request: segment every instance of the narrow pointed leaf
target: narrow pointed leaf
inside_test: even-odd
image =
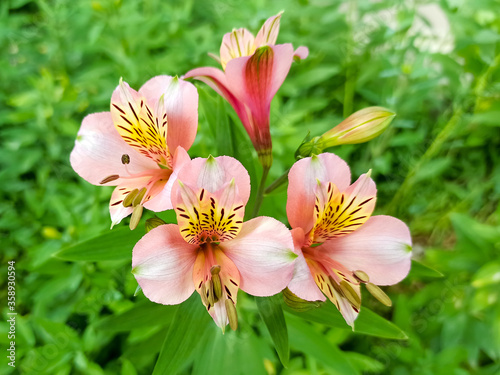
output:
[[[358,375],[361,373],[353,367],[348,359],[346,354],[328,341],[324,335],[318,332],[309,324],[298,318],[289,316],[286,321],[289,323],[291,347],[297,350],[303,352],[319,361],[329,368],[328,374],[343,375]]]
[[[148,300],[144,300],[128,310],[118,315],[111,315],[103,319],[97,324],[96,329],[100,331],[111,332],[127,332],[136,329],[140,329],[149,328],[155,325],[166,325],[170,323],[178,307],[177,305],[168,306],[154,303]]]
[[[355,322],[355,327],[354,332],[379,337],[402,340],[407,339],[407,335],[398,327],[394,324],[375,313],[362,305],[360,313]],[[304,319],[324,324],[329,326],[351,330],[334,305],[327,302],[318,308],[303,312],[297,312],[285,306],[283,307],[288,313],[299,316]]]
[[[259,312],[267,327],[273,341],[281,362],[285,368],[288,366],[289,358],[289,352],[288,333],[286,323],[281,305],[282,296],[279,294],[271,297],[256,297],[256,301]]]
[[[414,260],[412,260],[412,264],[410,272],[409,277],[428,278],[441,278],[445,275],[439,271],[418,261]]]
[[[209,315],[206,311],[201,302],[198,294],[194,293],[190,298],[179,306],[175,315],[171,323],[154,369],[153,375],[168,374],[176,374],[190,358],[192,354],[196,349],[206,331],[212,323]]]
[[[54,257],[65,260],[74,261],[111,261],[130,260],[132,256],[132,249],[135,244],[145,233],[139,230],[132,231],[127,227],[120,227],[90,239],[65,248],[54,254]]]

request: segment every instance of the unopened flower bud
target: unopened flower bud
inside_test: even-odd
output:
[[[367,142],[381,134],[388,126],[396,115],[394,112],[382,107],[367,107],[352,114],[339,124],[319,137],[318,143],[324,148],[345,144],[354,144]]]
[[[157,217],[153,217],[155,218],[150,218],[146,220],[145,224],[146,232],[147,233],[158,226],[166,224],[166,222],[161,219]]]

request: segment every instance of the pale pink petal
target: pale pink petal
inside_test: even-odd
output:
[[[321,248],[328,252],[330,257],[352,271],[361,270],[367,273],[372,283],[379,285],[392,285],[404,279],[410,270],[411,262],[411,236],[408,228],[402,221],[390,216],[381,215],[372,217],[356,231],[348,235],[325,242]]]
[[[255,47],[258,48],[265,45],[275,45],[279,32],[280,22],[281,16],[283,12],[281,12],[276,15],[269,18],[263,25],[255,38]]]
[[[75,144],[70,156],[70,161],[73,168],[82,178],[95,185],[100,185],[100,182],[112,175],[116,175],[127,176],[131,173],[138,173],[145,170],[157,168],[156,163],[152,160],[137,152],[124,141],[115,129],[110,112],[102,112],[88,115],[84,118],[76,139]],[[129,155],[130,159],[130,163],[125,166],[122,162],[122,155]],[[116,180],[108,183],[105,185],[117,185],[120,181]]]
[[[159,226],[148,233],[134,246],[132,257],[132,271],[146,297],[155,302],[168,305],[181,303],[189,297],[195,289],[193,282],[193,267],[196,257],[197,247],[186,243],[180,235],[178,226],[173,224]]]
[[[217,193],[223,188],[234,178],[238,191],[239,196],[244,205],[246,204],[250,195],[250,178],[247,171],[239,161],[229,156],[219,156],[221,157],[197,158],[192,160],[182,168],[178,175],[178,179],[192,188],[203,188],[212,193]]]
[[[304,46],[301,46],[297,48],[294,53],[294,60],[302,60],[307,58],[309,54],[309,52],[308,48]]]
[[[350,171],[348,166],[342,159],[335,155],[330,153],[324,153],[319,155],[302,159],[296,162],[292,167],[288,175],[289,179],[287,207],[287,214],[290,225],[294,228],[300,227],[307,233],[312,227],[314,223],[314,208],[316,197],[315,192],[319,182],[333,182],[341,192],[349,186],[350,180]]]
[[[171,153],[175,152],[176,148],[180,146],[187,150],[191,147],[196,135],[198,123],[198,94],[196,88],[190,83],[176,77],[167,76],[163,75],[154,77],[145,83],[139,91],[149,102],[157,104],[161,97],[163,96],[164,111],[167,116],[167,141],[168,147]]]
[[[208,85],[224,98],[226,99],[236,112],[251,139],[253,139],[253,135],[254,131],[249,119],[248,114],[243,103],[236,98],[233,92],[230,91],[225,74],[219,69],[211,67],[204,67],[191,70],[184,75],[183,78],[193,78],[202,81]]]
[[[208,312],[213,319],[217,326],[221,328],[223,332],[225,332],[225,328],[229,322],[227,311],[225,305],[225,299],[222,299],[215,303],[215,304]]]
[[[177,175],[184,165],[190,161],[189,155],[187,153],[183,148],[179,146],[176,151],[173,158],[173,171],[165,186],[159,193],[144,204],[146,208],[153,211],[158,212],[173,208],[171,200],[171,193],[174,183],[177,179]]]
[[[295,251],[298,255],[298,257],[295,262],[295,266],[292,279],[288,285],[288,287],[292,293],[305,300],[312,301],[318,300],[325,301],[325,297],[316,284],[302,252],[301,248],[304,243],[305,239],[304,231],[300,228],[296,228],[291,231],[292,236],[294,241]]]
[[[224,35],[220,49],[220,58],[221,64],[223,69],[225,69],[227,63],[232,59],[244,56],[249,56],[255,51],[254,38],[253,34],[246,29],[241,28],[239,29],[235,29],[231,32]]]
[[[293,241],[289,230],[281,222],[269,217],[257,217],[243,224],[241,231],[235,239],[221,243],[222,250],[234,263],[240,272],[241,280],[240,288],[250,294],[257,296],[269,296],[277,293],[287,286],[293,274],[294,260],[297,256],[293,251]]]

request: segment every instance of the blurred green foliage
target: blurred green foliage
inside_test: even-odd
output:
[[[81,120],[86,114],[108,110],[110,95],[121,77],[135,88],[157,74],[180,75],[197,66],[216,65],[206,54],[218,51],[223,34],[238,26],[257,31],[264,19],[284,9],[278,42],[309,46],[310,58],[294,66],[273,102],[271,115],[274,161],[269,183],[292,165],[294,152],[306,134],[320,135],[354,111],[373,104],[393,109],[398,115],[388,131],[369,143],[331,149],[350,163],[354,177],[371,168],[378,188],[378,212],[395,215],[409,223],[414,236],[414,256],[445,275],[441,279],[430,269],[416,265],[404,283],[386,289],[394,301],[394,309],[381,306],[366,294],[363,303],[403,329],[409,340],[396,340],[353,333],[332,314],[332,324],[286,312],[291,350],[288,368],[281,366],[270,336],[258,314],[254,299],[241,293],[238,305],[240,328],[223,336],[196,302],[189,311],[200,334],[191,338],[192,346],[179,348],[172,367],[184,373],[259,374],[471,374],[492,375],[500,373],[500,264],[497,257],[500,250],[500,130],[500,3],[495,0],[389,1],[357,1],[343,2],[312,0],[240,1],[83,0],[9,0],[0,2],[0,226],[2,246],[1,274],[6,275],[8,260],[16,260],[17,283],[16,370],[1,362],[1,373],[54,374],[151,374],[166,337],[185,337],[179,328],[189,327],[179,310],[191,305],[160,306],[135,293],[137,285],[130,271],[130,253],[143,228],[132,234],[117,227],[104,239],[88,240],[106,231],[110,224],[108,206],[111,188],[94,187],[79,178],[69,166],[69,157]],[[201,125],[190,156],[234,155],[246,166],[256,187],[259,166],[250,143],[231,108],[209,88],[199,83]],[[284,186],[265,198],[261,213],[286,221]],[[7,348],[7,308],[3,304],[0,341]],[[6,301],[6,276],[1,277],[2,301]],[[366,318],[364,332],[379,324]],[[175,219],[170,212],[159,215],[169,223]],[[440,14],[446,21],[434,21]]]

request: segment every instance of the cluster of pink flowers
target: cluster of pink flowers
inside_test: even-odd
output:
[[[398,219],[388,216],[371,216],[375,206],[377,188],[367,172],[352,184],[348,164],[332,153],[321,153],[321,146],[344,142],[347,134],[354,134],[352,143],[371,139],[383,130],[383,124],[394,114],[375,106],[376,115],[359,120],[355,115],[313,142],[301,145],[306,152],[289,170],[287,213],[291,230],[274,218],[260,216],[244,222],[245,208],[250,196],[250,177],[240,162],[229,156],[190,159],[188,151],[195,139],[198,123],[198,96],[196,88],[184,79],[195,78],[208,83],[232,105],[251,139],[263,168],[267,168],[272,164],[271,138],[269,129],[270,103],[287,75],[293,61],[308,57],[307,47],[294,49],[291,44],[276,45],[281,13],[267,20],[255,38],[247,29],[239,29],[225,35],[222,42],[219,60],[223,70],[207,67],[192,70],[182,77],[158,76],[148,81],[137,92],[121,80],[111,97],[110,111],[88,115],[83,121],[70,158],[72,167],[81,177],[95,185],[116,186],[109,204],[112,226],[131,214],[130,227],[134,230],[140,221],[144,207],[155,212],[175,209],[177,224],[160,225],[151,230],[135,245],[132,256],[132,271],[145,295],[152,301],[164,304],[182,303],[196,290],[215,323],[224,330],[228,323],[235,330],[237,326],[236,302],[239,289],[256,296],[271,296],[285,289],[296,297],[307,301],[326,300],[325,296],[335,304],[349,325],[353,325],[361,306],[360,285],[364,284],[371,293],[384,303],[386,297],[376,285],[392,285],[403,279],[410,270],[411,238],[407,226]]]

